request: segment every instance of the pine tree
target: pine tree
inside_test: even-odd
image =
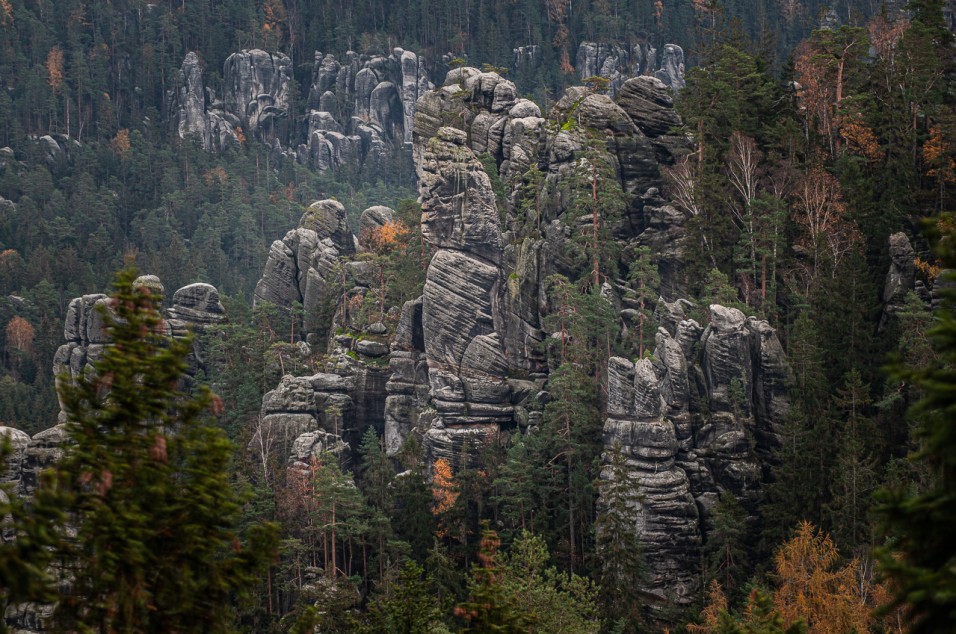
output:
[[[441,625],[442,617],[442,606],[432,590],[430,577],[419,564],[408,560],[399,572],[397,579],[386,585],[381,585],[370,601],[368,611],[368,623],[358,629],[363,634],[436,634],[447,630]]]
[[[657,329],[647,326],[653,315],[653,307],[656,303],[660,285],[660,277],[657,266],[649,247],[644,246],[637,249],[634,260],[630,265],[628,278],[632,299],[638,304],[638,325],[636,339],[638,357],[643,359],[645,350],[653,341]]]
[[[468,599],[454,609],[455,615],[468,624],[462,631],[463,634],[525,634],[531,631],[533,617],[518,609],[514,597],[507,593],[502,582],[503,570],[498,551],[500,544],[497,534],[485,525],[480,543],[479,564],[473,564],[468,583]]]
[[[953,423],[956,410],[956,323],[953,308],[956,304],[956,292],[945,290],[942,305],[936,314],[937,324],[928,332],[936,355],[923,367],[911,368],[896,367],[894,373],[899,381],[918,385],[923,395],[912,411],[920,423],[919,431],[920,449],[912,458],[926,464],[932,479],[923,490],[913,491],[905,488],[885,489],[881,492],[879,509],[889,541],[879,554],[881,566],[895,584],[896,594],[893,605],[906,605],[910,631],[916,634],[949,632],[956,617],[956,549],[949,529],[956,521],[956,427]],[[956,251],[953,235],[946,235],[940,243],[941,264],[950,268],[956,266]],[[947,272],[947,278],[951,280],[955,277]]]
[[[831,501],[827,506],[834,536],[844,548],[853,550],[868,549],[871,545],[871,527],[868,519],[872,495],[877,485],[877,473],[875,461],[868,450],[866,441],[876,436],[875,429],[865,413],[870,402],[869,385],[863,383],[859,372],[854,370],[847,374],[843,387],[838,390],[833,402],[840,416],[836,438],[838,444],[833,475],[830,486]]]
[[[221,406],[219,399],[202,387],[193,395],[179,389],[191,343],[165,337],[157,299],[147,288],[134,286],[135,271],[127,268],[118,275],[111,303],[113,315],[105,314],[112,344],[105,347],[102,359],[94,363],[94,372],[60,388],[72,443],[56,471],[69,501],[67,508],[76,537],[59,545],[58,556],[75,575],[70,591],[60,599],[54,618],[61,628],[90,631],[187,632],[231,631],[233,615],[227,608],[237,591],[240,595],[275,553],[275,528],[269,524],[252,527],[248,545],[242,546],[233,530],[243,504],[229,480],[228,470],[232,448],[222,432],[208,422],[207,413]]]
[[[645,568],[637,535],[634,517],[635,509],[632,503],[636,483],[630,478],[626,457],[619,443],[608,450],[609,461],[602,474],[600,485],[600,510],[595,527],[597,538],[598,577],[605,603],[604,609],[611,622],[623,623],[623,632],[637,632],[642,619],[641,611],[643,604],[640,594]]]
[[[750,572],[749,559],[750,554],[745,541],[747,537],[747,517],[746,512],[736,499],[728,490],[721,494],[719,502],[711,512],[712,527],[708,532],[703,551],[705,578],[717,581],[725,591],[735,597],[744,579],[748,577]]]

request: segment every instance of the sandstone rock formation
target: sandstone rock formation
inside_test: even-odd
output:
[[[379,205],[370,207],[364,210],[359,219],[359,231],[357,235],[360,242],[373,231],[393,221],[395,213],[391,208]]]
[[[239,145],[239,140],[236,131],[241,122],[235,115],[225,113],[220,102],[215,110],[213,104],[207,103],[207,93],[203,78],[203,69],[198,56],[195,52],[188,52],[178,73],[178,83],[170,106],[175,108],[178,134],[180,138],[198,138],[204,150],[221,150],[232,144]]]
[[[280,120],[290,116],[289,108],[290,82],[292,78],[291,58],[281,53],[270,53],[257,49],[240,51],[229,56],[225,61],[223,69],[223,105],[225,112],[239,119],[244,131],[269,144],[277,138],[276,126]]]
[[[578,47],[575,66],[580,80],[595,76],[603,77],[609,80],[609,91],[612,97],[617,96],[626,80],[632,77],[643,76],[655,76],[675,91],[684,87],[684,57],[682,48],[674,44],[666,44],[659,56],[656,48],[647,43],[631,45],[583,42]]]
[[[337,272],[337,264],[340,257],[355,254],[356,240],[351,230],[346,210],[342,204],[332,199],[314,202],[301,218],[297,228],[289,231],[282,240],[276,240],[271,246],[262,276],[255,289],[254,302],[268,302],[285,311],[291,311],[297,303],[302,306],[304,317],[301,326],[304,332],[324,340],[331,322],[328,307],[323,304],[328,298],[329,285]]]
[[[506,376],[508,369],[493,305],[501,280],[502,247],[498,212],[489,178],[467,143],[467,137],[462,131],[445,127],[428,143],[424,152],[420,185],[422,201],[422,234],[429,243],[438,248],[428,268],[422,302],[422,336],[431,389],[430,402],[437,414],[434,425],[426,433],[426,448],[434,458],[443,457],[455,463],[460,462],[461,445],[470,446],[497,432],[500,424],[511,423],[513,411]]]
[[[231,144],[239,144],[240,136],[250,136],[268,143],[277,141],[277,123],[289,116],[289,83],[292,77],[291,60],[283,54],[271,54],[258,49],[236,52],[225,60],[223,71],[223,94],[219,97],[204,85],[202,64],[196,52],[188,52],[178,74],[178,84],[170,96],[170,110],[174,113],[179,136],[198,138],[204,149],[220,151]]]
[[[240,51],[228,57],[223,66],[223,94],[217,95],[204,83],[202,62],[194,51],[186,55],[167,102],[180,138],[195,137],[207,151],[220,151],[244,137],[254,138],[269,144],[278,158],[286,157],[325,170],[346,166],[375,172],[387,169],[391,155],[404,149],[410,141],[415,105],[420,95],[431,88],[425,72],[424,63],[415,53],[397,48],[388,56],[365,56],[349,51],[341,63],[333,56],[316,52],[306,111],[302,114],[290,111],[292,71],[290,58],[280,53],[270,53],[257,49]],[[291,125],[279,126],[287,118]]]
[[[306,140],[299,150],[300,161],[304,157],[320,169],[328,169],[343,165],[365,166],[371,171],[383,169],[390,154],[411,142],[412,125],[417,99],[431,87],[422,59],[413,52],[397,48],[388,56],[363,56],[349,50],[341,63],[334,55],[316,52],[308,101]]]
[[[916,282],[915,251],[905,233],[899,232],[889,236],[889,252],[891,263],[885,279],[882,297],[884,308],[880,324],[881,331],[886,327],[893,316],[904,305],[906,294],[914,288]]]
[[[762,465],[766,464],[771,450],[779,444],[779,431],[788,410],[786,391],[790,368],[774,331],[766,321],[746,317],[738,309],[710,305],[710,323],[705,329],[692,319],[683,318],[684,308],[679,302],[662,305],[653,361],[644,358],[635,362],[613,357],[608,364],[608,418],[604,427],[605,463],[609,463],[610,451],[623,450],[636,489],[631,504],[636,528],[651,574],[647,590],[663,599],[685,603],[693,600],[699,588],[696,572],[700,546],[706,533],[708,514],[723,492],[733,494],[749,512],[754,512]]]

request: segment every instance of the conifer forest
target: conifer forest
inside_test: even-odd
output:
[[[0,0],[0,632],[479,634],[950,634],[956,631],[956,306],[956,1],[931,0]]]

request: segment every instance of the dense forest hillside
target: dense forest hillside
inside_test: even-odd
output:
[[[20,632],[53,629],[344,632],[829,632],[950,631],[952,549],[933,532],[952,512],[948,411],[952,378],[952,218],[956,177],[956,26],[952,2],[574,0],[140,1],[0,0],[0,432],[8,441],[1,494],[0,589],[5,624]]]

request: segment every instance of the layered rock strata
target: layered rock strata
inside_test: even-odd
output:
[[[502,329],[500,314],[496,315],[496,298],[501,282],[502,241],[497,206],[489,178],[467,143],[466,133],[444,126],[428,144],[423,155],[420,185],[422,205],[422,234],[437,250],[427,270],[422,303],[422,339],[430,387],[430,404],[436,412],[434,424],[425,434],[426,448],[432,458],[441,457],[459,465],[462,454],[475,454],[479,445],[512,421],[513,413],[507,376],[508,367],[499,333]]]
[[[325,340],[331,321],[330,308],[326,305],[332,280],[340,273],[337,267],[340,257],[355,254],[357,245],[344,205],[332,199],[314,202],[302,216],[297,227],[271,245],[263,272],[254,292],[254,303],[269,302],[284,311],[293,311],[297,306],[301,306],[303,318],[299,328],[308,335],[313,335],[313,341]]]
[[[617,96],[626,79],[639,76],[654,76],[676,92],[685,86],[684,73],[684,50],[676,44],[666,44],[660,52],[654,47],[646,43],[627,45],[611,43],[582,42],[579,46],[576,58],[576,67],[578,75],[581,80],[596,76],[609,80],[608,89],[612,97]]]
[[[341,62],[330,54],[315,53],[306,120],[305,143],[299,150],[300,161],[304,155],[317,167],[324,170],[351,163],[375,170],[384,168],[391,153],[411,142],[415,102],[432,87],[427,77],[423,59],[413,52],[397,48],[388,56],[365,56],[349,51]]]
[[[207,151],[220,151],[230,146],[238,146],[244,138],[254,138],[271,145],[277,158],[285,157],[324,170],[346,167],[376,171],[386,169],[392,156],[410,143],[413,118],[417,99],[432,87],[427,78],[423,61],[414,52],[396,48],[389,55],[365,56],[349,51],[341,62],[330,54],[315,53],[305,113],[290,112],[291,60],[283,54],[254,49],[236,52],[224,62],[222,94],[218,95],[205,84],[203,64],[196,52],[187,53],[178,73],[176,85],[169,95],[168,106],[180,138],[196,138]],[[291,124],[279,126],[287,118]]]
[[[684,305],[663,303],[659,310],[662,326],[658,329],[653,360],[642,359],[635,362],[613,357],[608,366],[608,418],[604,426],[605,462],[610,464],[610,451],[624,451],[630,476],[636,484],[632,505],[635,530],[643,546],[651,575],[646,589],[664,600],[685,603],[694,599],[699,588],[696,563],[708,528],[708,514],[723,494],[730,493],[751,513],[755,511],[762,467],[768,463],[770,451],[780,443],[779,431],[789,408],[786,392],[790,369],[776,334],[766,321],[746,317],[737,309],[714,305],[709,308],[710,323],[705,328],[684,316]]]

